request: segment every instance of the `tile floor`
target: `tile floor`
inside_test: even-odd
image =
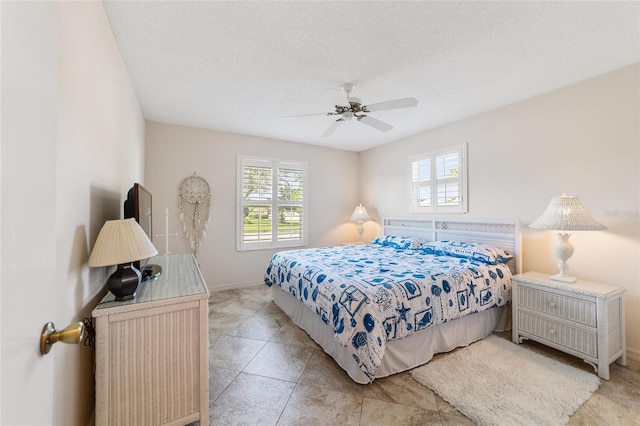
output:
[[[293,323],[271,300],[267,286],[212,293],[210,300],[210,424],[215,425],[436,425],[471,425],[471,421],[428,389],[413,380],[408,372],[377,380],[368,385],[359,385],[353,382],[318,345]],[[640,425],[640,363],[629,361],[627,367],[611,364],[611,380],[603,382],[599,389],[571,418],[570,425]],[[580,360],[534,343],[527,343],[528,347],[592,372],[592,368]],[[509,332],[502,337],[510,338]]]

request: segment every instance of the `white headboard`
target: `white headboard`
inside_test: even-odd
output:
[[[383,218],[383,229],[384,235],[398,235],[424,239],[428,241],[451,240],[456,240],[483,243],[497,246],[514,255],[514,259],[508,263],[513,273],[522,273],[521,243],[520,222],[516,220],[508,221],[495,221],[448,219],[411,219]]]

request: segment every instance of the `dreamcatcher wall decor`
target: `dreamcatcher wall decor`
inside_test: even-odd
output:
[[[194,174],[184,179],[179,186],[179,197],[180,219],[183,225],[183,229],[195,255],[197,255],[198,246],[206,236],[206,229],[209,224],[211,200],[210,186],[204,178],[197,176],[194,171]]]

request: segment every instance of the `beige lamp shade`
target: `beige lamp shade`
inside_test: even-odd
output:
[[[357,222],[361,222],[370,221],[371,219],[368,214],[365,207],[360,204],[354,209],[354,211],[350,219],[352,221]]]
[[[106,221],[99,233],[88,262],[89,267],[96,267],[116,265],[133,262],[151,257],[157,254],[157,250],[144,231],[133,217],[128,219],[114,220]]]

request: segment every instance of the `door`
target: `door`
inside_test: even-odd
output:
[[[56,7],[54,2],[4,2],[0,3],[1,82],[0,153],[0,285],[1,388],[0,425],[49,425],[53,423],[54,347],[48,356],[39,355],[39,338],[42,327],[48,321],[54,321],[56,299],[65,296],[54,293],[56,270],[56,134],[58,73],[56,56],[57,52]],[[59,327],[68,325],[55,323]]]

